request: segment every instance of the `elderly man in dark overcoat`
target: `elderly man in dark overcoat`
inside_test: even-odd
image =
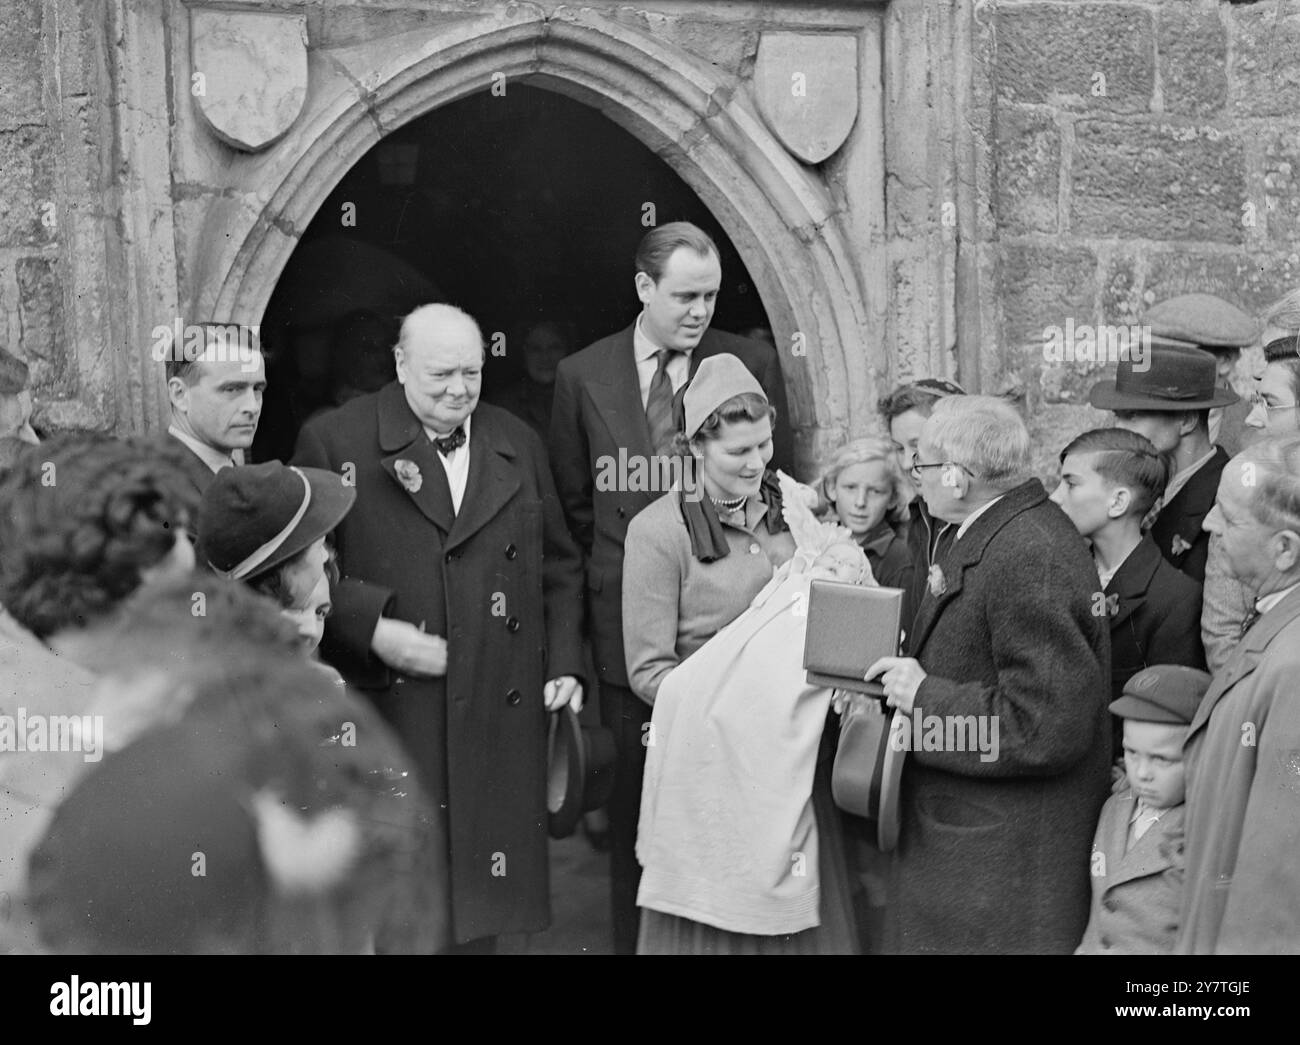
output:
[[[989,396],[940,399],[925,425],[912,466],[932,515],[959,525],[951,550],[932,568],[909,641],[910,658],[882,658],[866,674],[883,680],[887,702],[910,716],[906,738],[923,738],[905,754],[901,781],[899,841],[892,863],[886,946],[889,951],[967,953],[1070,953],[1085,929],[1090,904],[1089,855],[1099,812],[1108,791],[1110,742],[1108,625],[1097,573],[1071,522],[1029,473],[1029,435],[1013,406]],[[993,744],[971,744],[972,726]]]
[[[368,694],[410,749],[429,795],[448,810],[447,867],[455,947],[470,951],[492,951],[496,934],[539,931],[549,924],[546,776],[548,710],[581,705],[581,560],[564,522],[541,441],[524,422],[478,399],[485,347],[475,320],[450,305],[426,305],[404,319],[396,351],[397,381],[310,421],[300,434],[294,463],[331,469],[357,485],[356,506],[334,535],[341,574],[321,651],[355,687]]]

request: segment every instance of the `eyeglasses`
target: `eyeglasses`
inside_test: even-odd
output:
[[[1270,413],[1275,411],[1295,409],[1300,405],[1300,403],[1287,404],[1283,405],[1271,405],[1266,401],[1261,393],[1255,392],[1250,395],[1249,400],[1252,409],[1257,407],[1261,407]]]
[[[947,461],[931,463],[920,463],[918,454],[914,452],[909,470],[910,476],[919,481],[923,470],[934,468],[959,468],[972,478],[975,478],[975,474],[965,466],[955,462]]]

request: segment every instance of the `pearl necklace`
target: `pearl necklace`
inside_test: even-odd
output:
[[[748,499],[745,494],[739,497],[731,499],[709,498],[717,510],[730,514],[739,511]]]

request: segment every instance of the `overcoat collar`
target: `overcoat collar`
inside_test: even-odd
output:
[[[1110,627],[1114,629],[1125,621],[1145,602],[1150,586],[1163,558],[1151,537],[1146,535],[1123,562],[1112,578],[1105,591],[1106,598],[1115,597],[1115,610],[1110,619]]]
[[[1172,499],[1162,506],[1157,518],[1165,516],[1172,520],[1181,520],[1185,518],[1205,518],[1213,504],[1222,472],[1230,457],[1222,447],[1216,445],[1213,457],[1194,474]]]
[[[1213,680],[1198,708],[1188,733],[1187,744],[1206,725],[1216,705],[1229,689],[1255,670],[1262,659],[1268,646],[1281,630],[1300,617],[1300,588],[1294,590],[1268,612],[1262,615],[1240,641]]]
[[[1017,516],[1047,500],[1047,495],[1039,479],[1030,479],[1006,493],[974,522],[961,539],[954,542],[941,566],[943,577],[940,593],[936,595],[933,585],[927,588],[918,610],[910,651],[914,657],[922,648],[940,613],[962,590],[965,570],[979,562],[989,543],[1004,526]]]
[[[1136,805],[1136,797],[1130,790],[1120,801],[1109,823],[1106,852],[1113,857],[1118,856],[1113,865],[1105,867],[1105,886],[1107,890],[1134,879],[1159,873],[1174,865],[1171,853],[1161,850],[1162,841],[1175,838],[1181,834],[1185,808],[1183,804],[1168,810],[1161,816],[1160,820],[1139,838],[1130,850],[1126,850],[1130,822]]]
[[[474,411],[469,443],[470,457],[468,478],[459,514],[455,513],[446,476],[439,454],[407,402],[402,385],[393,381],[378,392],[377,403],[381,466],[394,482],[402,486],[422,513],[442,531],[446,552],[463,543],[502,510],[521,486],[512,462],[518,453],[491,406],[480,405]]]

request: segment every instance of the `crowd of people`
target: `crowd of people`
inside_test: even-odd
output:
[[[214,325],[200,353],[165,362],[172,421],[160,436],[57,435],[37,440],[23,364],[0,353],[0,953],[493,953],[502,937],[551,925],[549,835],[556,830],[557,728],[592,703],[614,751],[607,769],[583,752],[567,777],[607,773],[611,925],[616,953],[1199,953],[1300,951],[1300,699],[1300,316],[1289,298],[1262,323],[1210,294],[1190,294],[1150,309],[1151,336],[1089,394],[1112,423],[1065,440],[1051,482],[1034,475],[1030,431],[1015,404],[932,377],[898,386],[878,403],[881,432],[831,448],[800,484],[776,347],[710,327],[722,275],[717,247],[701,229],[679,222],[650,230],[634,258],[640,313],[629,327],[569,355],[564,323],[541,323],[525,334],[526,378],[496,405],[479,399],[486,345],[476,320],[450,304],[424,305],[402,319],[388,373],[306,421],[289,461],[246,462],[260,418],[266,367],[256,344],[235,353]],[[811,601],[825,585],[897,591],[900,628],[861,676],[831,687],[805,673]],[[870,814],[844,808],[832,781],[861,750],[846,743],[850,707],[886,721]],[[992,732],[992,749],[940,739],[899,750],[898,732],[931,720]],[[1247,398],[1230,385],[1244,349],[1262,347],[1264,363]]]

